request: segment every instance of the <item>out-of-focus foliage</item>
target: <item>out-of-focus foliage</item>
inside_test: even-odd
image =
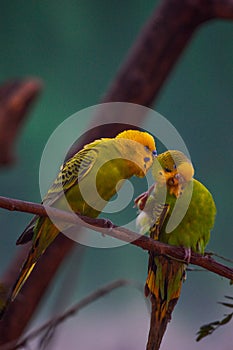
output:
[[[225,314],[223,319],[206,324],[200,327],[200,330],[198,331],[196,340],[199,341],[205,337],[211,334],[217,329],[221,326],[225,325],[229,322],[230,322],[233,316],[233,312],[227,314]],[[227,302],[221,302],[219,303],[229,308],[233,308],[233,303]],[[233,297],[229,296],[225,296],[226,299],[229,299],[233,301]]]

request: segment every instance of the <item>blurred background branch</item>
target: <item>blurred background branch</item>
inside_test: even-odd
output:
[[[14,161],[16,157],[15,154],[15,146],[16,140],[19,135],[21,127],[25,121],[28,111],[32,104],[35,100],[40,92],[42,88],[42,84],[39,79],[31,78],[26,78],[24,79],[12,80],[7,82],[0,86],[0,158],[0,166],[11,165]]]
[[[5,346],[0,346],[0,350],[15,350],[29,345],[28,343],[41,335],[41,339],[40,343],[45,342],[59,325],[70,317],[76,316],[78,312],[85,307],[94,302],[98,299],[103,297],[110,293],[114,290],[121,287],[130,286],[134,287],[143,291],[143,286],[141,286],[137,283],[133,281],[121,279],[110,283],[98,289],[84,298],[79,302],[69,308],[62,314],[57,316],[46,322],[42,325],[32,331],[21,340],[15,345],[10,343],[3,345]]]

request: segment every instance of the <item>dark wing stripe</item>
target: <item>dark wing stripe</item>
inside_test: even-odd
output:
[[[39,217],[38,215],[37,215],[33,217],[33,218],[22,233],[18,239],[17,238],[16,245],[24,244],[32,240],[34,233],[34,227]]]
[[[155,220],[155,222],[153,226],[151,227],[150,232],[150,237],[158,241],[161,230],[166,218],[170,208],[169,204],[157,204],[154,209],[153,215]]]
[[[57,200],[66,192],[76,183],[81,181],[89,172],[92,168],[98,156],[98,149],[84,149],[77,153],[72,159],[65,163],[61,170],[47,194],[43,200],[43,204],[51,205]]]

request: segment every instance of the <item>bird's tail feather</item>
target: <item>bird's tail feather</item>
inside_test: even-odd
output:
[[[22,270],[21,268],[20,274],[17,280],[14,285],[10,296],[10,300],[11,302],[16,298],[22,287],[26,281],[28,277],[32,271],[36,263],[31,261],[32,260],[30,254],[27,259],[23,265]]]
[[[10,294],[5,303],[1,308],[0,311],[0,319],[2,319],[8,307],[12,301],[16,298],[22,287],[26,281],[28,277],[32,271],[36,263],[35,259],[34,261],[32,256],[31,252],[30,252],[27,259],[26,260],[23,265],[19,275],[10,293]]]
[[[155,256],[153,260],[154,264],[149,267],[148,275],[145,288],[145,295],[150,295],[152,307],[151,312],[151,318],[149,335],[148,337],[147,350],[158,350],[159,348],[168,323],[171,319],[172,313],[180,295],[185,269],[185,264],[176,261],[162,256]]]
[[[5,304],[2,308],[0,306],[0,320],[10,303],[16,298],[22,287],[31,273],[35,265],[41,256],[47,248],[52,242],[55,238],[58,235],[59,231],[56,226],[54,226],[50,220],[46,218],[47,219],[39,221],[36,227],[36,236],[33,242],[31,250],[30,250],[27,258],[22,267],[18,277],[7,300]],[[26,242],[20,241],[20,244]],[[27,229],[26,231],[23,233],[27,233]]]

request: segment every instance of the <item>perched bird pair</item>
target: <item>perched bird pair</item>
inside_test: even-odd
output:
[[[112,139],[100,139],[86,146],[65,163],[49,191],[43,200],[43,204],[64,210],[64,200],[67,200],[73,211],[93,218],[97,217],[107,203],[116,192],[116,187],[120,180],[128,179],[134,175],[142,178],[153,164],[152,172],[155,179],[155,186],[149,191],[140,196],[136,201],[137,206],[142,210],[138,217],[137,222],[143,233],[148,232],[152,238],[169,244],[181,246],[202,253],[209,239],[210,231],[213,225],[216,209],[211,195],[203,185],[193,178],[194,171],[191,162],[179,151],[169,151],[159,155],[155,160],[156,152],[155,142],[152,136],[147,133],[133,130],[126,130]],[[147,349],[152,350],[159,349],[162,338],[174,307],[179,297],[186,264],[171,259],[167,257],[159,256],[150,253],[149,264],[145,292],[153,298],[151,325]],[[16,243],[22,244],[32,240],[32,245],[31,249],[8,299],[6,305],[15,299],[40,257],[58,234],[59,230],[49,218],[35,217],[27,227]],[[171,224],[169,220],[176,221],[175,217],[182,220],[177,225]],[[169,223],[172,231],[167,232],[166,228]],[[185,202],[187,207],[183,211]],[[180,197],[185,199],[179,202]]]
[[[216,209],[212,196],[205,186],[193,178],[194,170],[190,160],[181,152],[172,150],[161,154],[155,159],[152,168],[152,173],[155,180],[155,184],[149,191],[144,193],[135,200],[136,205],[142,210],[137,218],[137,224],[140,228],[141,233],[149,233],[150,237],[165,243],[186,248],[188,258],[191,251],[203,254],[210,237],[210,232],[214,224]],[[148,274],[145,287],[145,295],[150,296],[152,305],[150,329],[147,346],[147,350],[158,350],[168,323],[171,319],[171,315],[180,295],[182,284],[185,274],[186,264],[168,257],[149,252]]]
[[[67,201],[73,212],[94,218],[97,217],[107,203],[116,192],[123,184],[123,180],[129,179],[133,176],[144,177],[151,166],[156,155],[156,145],[153,137],[148,133],[135,130],[126,130],[119,134],[114,138],[106,138],[95,141],[87,145],[66,162],[43,200],[44,205],[62,209],[67,208]],[[29,276],[38,260],[59,233],[60,230],[54,224],[49,217],[43,217],[35,216],[17,241],[17,244],[23,244],[32,240],[32,245],[27,258],[23,265],[18,278],[12,290],[5,306],[0,313],[2,317],[8,304],[15,299],[25,282]]]

